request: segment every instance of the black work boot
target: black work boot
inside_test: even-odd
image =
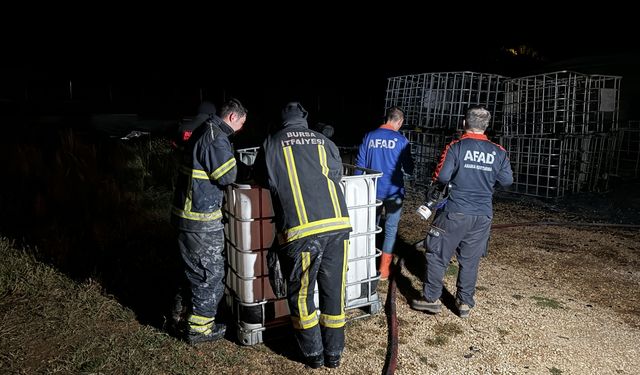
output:
[[[324,366],[328,368],[336,368],[340,366],[340,362],[341,356],[339,355],[325,355],[324,360]]]
[[[212,328],[207,330],[204,332],[199,332],[190,327],[186,335],[186,340],[189,344],[194,345],[199,343],[218,340],[224,337],[226,332],[226,325],[218,323],[212,326]]]
[[[323,355],[317,355],[313,356],[305,356],[305,359],[304,359],[306,367],[313,369],[316,369],[321,367],[325,364],[324,363]]]

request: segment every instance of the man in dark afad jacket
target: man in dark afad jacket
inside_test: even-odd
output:
[[[308,128],[307,113],[299,102],[291,102],[282,111],[283,128],[266,139],[257,163],[266,168],[267,175],[261,179],[270,187],[275,213],[279,245],[278,256],[287,287],[287,298],[296,338],[307,365],[312,368],[326,367],[338,367],[344,346],[345,304],[345,291],[350,225],[347,206],[339,184],[342,177],[342,163],[337,146],[321,133]],[[314,300],[314,291],[317,280],[319,291],[319,315]]]
[[[236,161],[229,137],[243,127],[247,116],[247,111],[238,100],[233,99],[222,106],[220,116],[212,116],[194,130],[186,145],[177,181],[171,213],[171,222],[177,228],[180,251],[185,267],[185,274],[190,283],[191,291],[191,312],[188,319],[188,328],[186,339],[191,344],[215,340],[224,336],[225,330],[224,324],[215,324],[214,319],[224,291],[224,238],[221,207],[223,202],[225,186],[234,182],[237,174]]]
[[[456,304],[460,318],[467,318],[475,304],[474,297],[480,260],[486,249],[493,215],[492,202],[494,187],[497,183],[504,187],[510,186],[513,181],[511,166],[505,148],[490,141],[484,133],[490,121],[491,116],[488,110],[480,106],[473,106],[467,110],[464,122],[465,132],[460,139],[452,141],[445,149],[433,176],[434,183],[446,184],[451,183],[448,200],[443,208],[438,211],[425,241],[427,265],[424,282],[423,298],[411,301],[412,308],[436,314],[441,311],[440,299],[443,288],[443,279],[451,258],[455,250],[459,266],[457,279]]]

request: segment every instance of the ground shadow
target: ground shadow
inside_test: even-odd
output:
[[[397,239],[395,246],[395,254],[403,260],[399,264],[411,274],[415,276],[420,280],[424,280],[424,275],[426,271],[426,261],[424,253],[423,241],[411,244],[406,242],[401,239]],[[409,302],[414,299],[420,299],[423,295],[422,289],[416,289],[409,278],[399,272],[395,272],[396,282],[398,290]],[[455,296],[443,286],[441,301],[445,307],[452,311],[456,311],[455,302]]]
[[[262,332],[263,344],[275,354],[296,362],[305,363],[304,359],[294,335],[294,329],[291,324],[285,324],[278,327],[270,328]]]
[[[402,267],[417,277],[422,281],[425,270],[425,261],[424,254],[416,249],[414,245],[406,242],[398,237],[395,244],[394,250],[397,257],[402,259]],[[398,290],[409,302],[414,299],[422,298],[422,290],[416,289],[409,278],[405,276],[401,273],[396,271],[394,274]]]

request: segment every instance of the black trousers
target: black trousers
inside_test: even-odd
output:
[[[283,274],[287,282],[287,297],[296,339],[304,356],[321,355],[340,355],[344,349],[345,301],[345,294],[349,238],[349,232],[338,232],[312,236],[293,241],[280,247],[278,254]],[[320,314],[318,314],[314,300],[316,281],[318,285]]]

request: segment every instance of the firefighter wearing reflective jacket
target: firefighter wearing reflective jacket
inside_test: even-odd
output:
[[[203,124],[196,128],[186,145],[176,185],[171,215],[171,221],[178,231],[178,242],[185,269],[185,274],[190,283],[191,295],[191,312],[188,319],[188,330],[185,338],[191,344],[215,340],[224,336],[225,328],[224,324],[215,324],[214,319],[224,291],[223,279],[224,275],[224,238],[221,209],[225,186],[234,182],[237,174],[236,161],[229,136],[243,127],[248,112],[239,101],[232,99],[221,108],[220,117],[213,115]]]
[[[296,338],[307,365],[313,368],[324,366],[337,368],[344,347],[345,303],[345,288],[349,238],[351,227],[344,197],[339,184],[342,177],[342,164],[338,149],[334,143],[321,133],[308,128],[307,113],[300,103],[288,103],[282,112],[283,128],[265,140],[262,153],[257,163],[264,163],[268,175],[263,177],[270,188],[274,206],[279,245],[278,256],[287,286],[287,297]],[[314,291],[317,280],[319,293],[319,316],[314,300]]]

